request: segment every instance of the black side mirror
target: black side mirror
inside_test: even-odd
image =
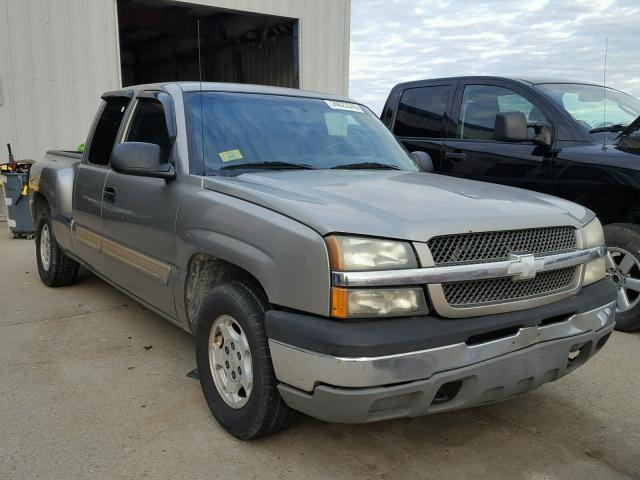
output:
[[[173,166],[169,163],[165,163],[161,162],[161,150],[159,146],[155,144],[139,142],[124,142],[116,146],[112,154],[110,164],[113,170],[123,174],[168,179],[173,179],[176,175]]]
[[[551,147],[552,143],[553,131],[549,126],[539,124],[533,125],[536,133],[533,138],[529,138],[528,131],[529,125],[526,118],[522,112],[504,112],[496,115],[494,127],[495,139],[499,141],[512,142],[520,142],[529,141],[538,146],[547,148]]]
[[[541,147],[547,148],[551,147],[552,143],[553,132],[551,127],[544,125],[533,127],[537,130],[535,135],[532,139],[533,143]]]
[[[423,172],[434,172],[434,167],[433,162],[429,154],[423,151],[412,151],[411,155]]]
[[[528,134],[528,124],[526,118],[522,112],[505,112],[496,115],[494,127],[495,139],[499,141],[514,142],[529,141]]]

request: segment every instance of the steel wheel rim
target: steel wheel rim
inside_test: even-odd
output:
[[[51,247],[50,235],[49,228],[46,223],[41,230],[40,241],[40,257],[42,266],[45,271],[48,271],[50,267]]]
[[[209,338],[209,364],[214,383],[218,392],[227,405],[235,409],[242,408],[249,400],[252,388],[253,379],[250,347],[246,335],[236,320],[227,314],[217,317],[211,328]]]
[[[606,258],[607,260],[607,272],[610,279],[616,284],[618,291],[616,310],[619,314],[634,309],[640,302],[640,262],[636,256],[628,251],[619,247],[608,247],[609,253]]]

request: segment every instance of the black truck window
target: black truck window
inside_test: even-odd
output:
[[[96,125],[89,148],[87,159],[89,163],[97,165],[107,165],[110,159],[116,137],[130,99],[126,97],[112,97],[107,99]]]
[[[495,140],[494,128],[497,113],[512,112],[522,112],[531,126],[528,131],[531,139],[535,133],[532,124],[547,124],[547,119],[539,109],[525,98],[511,90],[503,87],[483,85],[467,85],[464,90],[457,130],[457,137],[461,139],[488,140]]]
[[[446,109],[448,105],[451,86],[447,85],[434,86],[411,88],[404,91],[399,103],[393,129],[394,134],[401,137],[412,137],[443,138],[443,122]]]
[[[161,159],[164,163],[168,161],[171,148],[171,144],[166,124],[163,106],[159,101],[145,98],[141,98],[136,105],[130,125],[126,137],[126,141],[135,142],[143,142],[157,144],[161,150]]]

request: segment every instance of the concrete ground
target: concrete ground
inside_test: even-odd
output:
[[[0,479],[162,478],[173,479],[227,478],[358,479],[380,478],[495,479],[639,479],[640,471],[640,335],[615,333],[603,351],[573,374],[519,398],[499,404],[452,413],[366,425],[337,425],[304,418],[288,432],[251,443],[239,442],[219,428],[205,404],[198,382],[184,376],[195,367],[192,337],[93,276],[85,273],[76,286],[51,290],[40,284],[35,265],[33,240],[8,240],[0,223]]]

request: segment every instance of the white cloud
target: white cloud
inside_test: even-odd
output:
[[[350,80],[350,96],[367,104],[379,114],[389,91],[396,83],[418,79],[472,74],[489,75],[551,77],[601,82],[605,38],[609,38],[607,80],[609,85],[640,97],[640,44],[637,31],[640,20],[640,3],[636,0],[553,0],[510,1],[418,0],[352,0]]]

